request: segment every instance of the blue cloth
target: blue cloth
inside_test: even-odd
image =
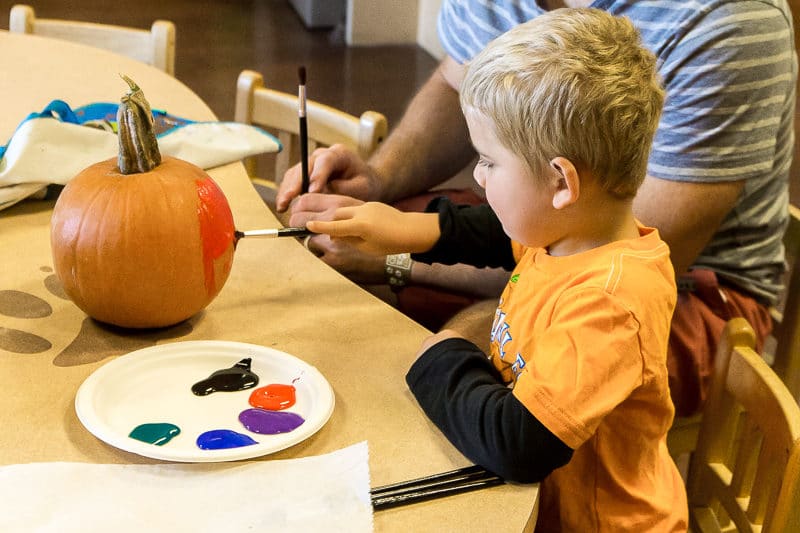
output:
[[[28,120],[40,118],[53,118],[67,123],[94,127],[117,133],[116,115],[119,104],[115,103],[94,103],[73,109],[64,100],[53,100],[40,112],[31,112],[20,125]],[[190,124],[196,121],[170,115],[166,111],[153,109],[154,127],[157,136],[162,135],[174,128]],[[0,160],[4,155],[8,145],[0,146]]]

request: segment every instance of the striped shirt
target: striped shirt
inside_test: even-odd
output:
[[[643,43],[658,57],[658,69],[668,95],[649,159],[648,175],[673,181],[707,183],[745,180],[744,192],[693,266],[714,270],[718,276],[767,304],[774,303],[782,287],[784,260],[781,237],[788,220],[788,182],[794,142],[793,124],[797,70],[791,14],[785,0],[596,0],[589,6],[629,18],[642,34]],[[534,0],[443,0],[437,28],[445,51],[460,64],[471,59],[492,39],[514,26],[545,12]]]

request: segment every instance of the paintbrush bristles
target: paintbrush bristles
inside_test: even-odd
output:
[[[298,69],[298,73],[299,81],[300,85],[305,85],[306,83],[306,70],[305,66],[300,66]]]

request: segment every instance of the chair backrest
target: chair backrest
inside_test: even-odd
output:
[[[33,34],[70,41],[108,50],[147,63],[174,76],[175,58],[175,27],[172,22],[164,20],[156,20],[149,31],[145,30],[120,26],[67,20],[37,18],[34,10],[31,6],[18,4],[11,8],[9,22],[10,32]]]
[[[262,74],[251,70],[243,70],[238,77],[235,104],[235,121],[256,125],[276,134],[284,148],[275,156],[274,175],[266,178],[279,183],[287,169],[299,161],[299,152],[297,138],[299,133],[298,96],[266,88]],[[375,111],[366,111],[358,117],[309,99],[306,103],[307,113],[308,149],[310,155],[315,148],[341,143],[365,157],[369,156],[386,137],[388,126],[385,116]],[[245,162],[252,177],[255,173],[253,159]]]
[[[779,304],[771,309],[774,328],[770,339],[766,341],[763,357],[785,384],[794,398],[800,402],[800,208],[790,205],[790,220],[783,237],[783,241],[786,254],[787,271],[784,290]],[[702,412],[688,417],[676,417],[668,435],[668,447],[673,457],[677,460],[695,449],[702,416]]]
[[[800,531],[800,408],[785,385],[755,350],[755,334],[746,319],[735,318],[726,325],[715,359],[711,389],[705,405],[697,447],[692,457],[688,474],[687,487],[691,528],[696,531],[721,531],[726,530],[776,532]]]
[[[772,310],[772,315],[774,327],[773,336],[776,343],[772,349],[773,362],[772,366],[775,371],[783,380],[795,398],[800,400],[800,209],[790,205],[790,220],[783,239],[786,255],[788,270],[786,280],[786,287],[781,304]]]

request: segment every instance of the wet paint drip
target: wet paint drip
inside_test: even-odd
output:
[[[296,398],[296,390],[293,385],[281,384],[271,384],[254,390],[249,397],[249,402],[253,407],[276,411],[286,409],[295,404]]]
[[[254,387],[258,384],[259,379],[257,375],[251,371],[251,358],[246,358],[238,362],[232,367],[216,371],[207,378],[192,385],[191,389],[194,394],[200,396],[205,396],[215,392],[232,392],[244,390]]]
[[[161,446],[167,443],[180,433],[180,428],[174,424],[168,423],[146,423],[138,426],[131,431],[129,437],[143,442],[156,445]]]
[[[231,430],[223,429],[206,431],[197,437],[196,443],[198,447],[204,450],[211,450],[226,449],[242,447],[259,443],[248,436]]]
[[[239,420],[245,428],[254,433],[271,435],[272,434],[286,433],[292,431],[304,423],[306,419],[295,413],[270,411],[257,408],[253,408],[241,412],[239,416]]]
[[[234,225],[232,213],[223,192],[211,177],[196,181],[198,200],[198,217],[203,250],[203,257],[205,276],[205,283],[208,294],[216,294],[218,290],[215,281],[215,260],[222,256],[234,243]]]

